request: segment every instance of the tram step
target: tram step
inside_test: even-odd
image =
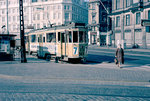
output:
[[[68,61],[68,57],[64,57],[63,59],[60,59],[60,61]]]

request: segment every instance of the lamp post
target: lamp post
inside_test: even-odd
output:
[[[19,0],[19,6],[20,20],[20,32],[21,46],[21,63],[26,63],[27,62],[25,50],[25,45],[24,32],[24,23],[23,10],[23,0]]]
[[[107,14],[107,38],[106,39],[107,42],[106,43],[108,48],[108,39],[109,41],[108,34],[108,20],[109,22],[108,18],[109,18],[111,17],[108,17],[108,13],[109,15],[110,13],[105,6],[101,0],[99,0],[99,1],[105,10]],[[109,2],[109,1],[108,0],[108,2]],[[108,4],[109,6],[109,3]]]
[[[6,2],[7,15],[7,34],[9,34],[9,30],[8,19],[8,0]]]

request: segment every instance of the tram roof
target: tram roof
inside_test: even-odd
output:
[[[3,36],[14,37],[18,35],[10,34],[0,34],[0,36]]]
[[[55,26],[42,28],[38,29],[34,29],[26,33],[26,34],[38,31],[46,31],[51,30],[62,29],[75,28],[85,28],[85,23],[70,23],[68,24],[64,24]]]

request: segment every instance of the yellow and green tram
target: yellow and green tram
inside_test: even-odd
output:
[[[28,39],[26,42],[26,50],[32,54],[33,53],[37,53],[38,58],[39,57],[49,59],[47,58],[55,57],[59,59],[65,60],[78,59],[85,59],[87,56],[88,47],[87,36],[87,29],[83,23],[69,23],[71,24],[57,26],[53,26],[49,28],[33,30],[26,34],[26,38]]]

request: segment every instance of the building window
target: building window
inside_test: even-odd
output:
[[[141,20],[141,13],[139,12],[140,13],[136,13],[136,24],[140,24]]]
[[[33,20],[36,20],[36,15],[33,15]]]
[[[47,13],[47,19],[49,19],[49,13]]]
[[[58,9],[61,9],[61,7],[62,6],[58,5]]]
[[[58,13],[58,19],[60,19],[61,15],[62,14]]]
[[[129,7],[131,4],[131,0],[126,0],[126,7]]]
[[[95,3],[92,3],[92,8],[94,11],[95,7]]]
[[[56,19],[56,13],[53,14],[53,19]]]
[[[11,21],[11,17],[10,15],[8,19],[9,21],[10,23]]]
[[[40,20],[40,14],[37,15],[37,20]]]
[[[2,10],[2,14],[6,13],[5,12],[5,10]]]
[[[64,9],[66,10],[66,5],[64,5]]]
[[[130,24],[130,14],[126,15],[126,26],[129,26]]]
[[[13,30],[16,30],[16,25],[13,25]]]
[[[39,0],[32,0],[32,2],[37,2]]]
[[[92,12],[92,24],[96,24],[96,13]]]
[[[27,10],[27,8],[24,8],[24,12],[28,11]]]
[[[70,8],[69,4],[67,7],[68,11]]]
[[[116,0],[116,9],[120,9],[120,0]]]
[[[13,21],[16,21],[16,17],[14,15],[13,17]]]
[[[40,24],[37,24],[37,29],[41,28],[40,27]]]
[[[2,22],[5,22],[5,17],[2,17]]]
[[[141,0],[133,0],[133,3],[137,3]]]
[[[12,9],[12,13],[15,13],[15,9]]]
[[[57,9],[56,8],[55,4],[53,7],[53,10]]]
[[[116,19],[116,27],[120,27],[120,16],[117,16]]]
[[[67,20],[68,22],[69,18],[69,13],[65,13],[65,20]]]

